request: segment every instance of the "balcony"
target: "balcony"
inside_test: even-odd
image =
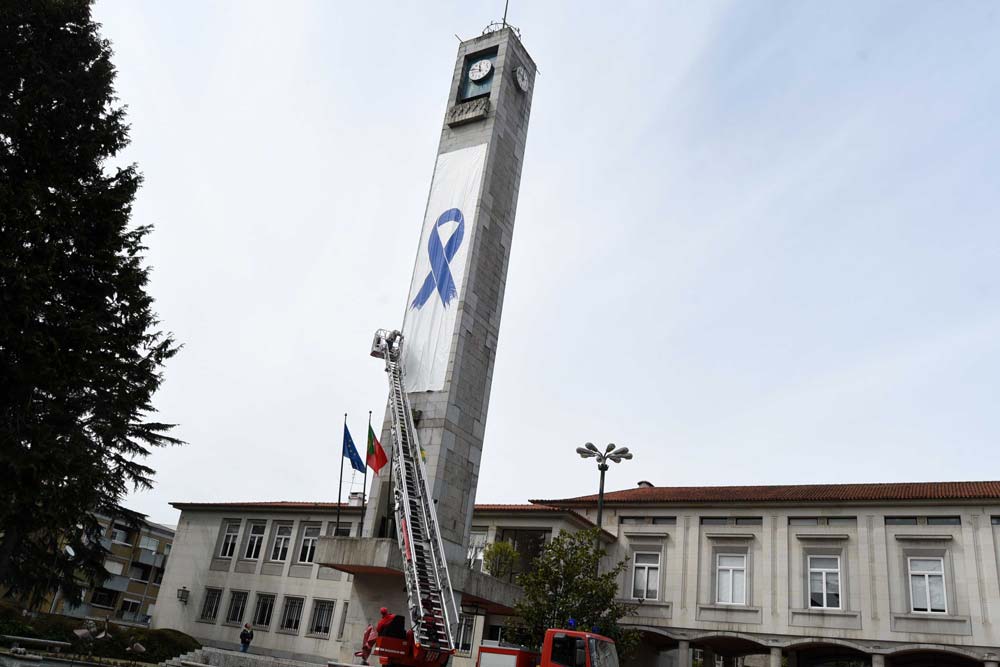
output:
[[[149,550],[144,548],[139,549],[138,562],[149,566],[162,568],[164,561],[164,555]]]
[[[115,615],[116,618],[124,623],[137,625],[148,626],[151,619],[150,615],[141,613],[136,611],[131,611],[119,610]]]
[[[316,563],[358,576],[395,577],[402,579],[402,559],[396,540],[382,538],[332,537],[321,537],[316,552]],[[449,563],[450,579],[460,604],[474,605],[486,609],[489,613],[510,614],[514,605],[523,593],[520,587],[471,569],[465,564]]]
[[[102,587],[106,589],[119,592],[123,592],[127,591],[129,583],[129,577],[118,575],[110,575],[106,581],[104,582]]]

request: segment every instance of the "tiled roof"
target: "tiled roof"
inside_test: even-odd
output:
[[[519,512],[542,511],[548,511],[565,512],[565,509],[541,504],[475,504],[475,511],[486,512]]]
[[[337,509],[338,503],[332,502],[270,501],[253,501],[249,502],[173,502],[169,504],[178,509],[197,508],[203,509],[218,508],[222,509],[227,508],[257,509],[266,510],[318,510]],[[361,505],[351,505],[345,502],[339,504],[342,509],[361,509]]]
[[[915,501],[972,501],[979,500],[1000,501],[1000,481],[972,481],[968,482],[937,482],[749,486],[642,487],[604,493],[605,503],[613,504],[712,503],[751,503],[866,502]],[[590,506],[596,504],[597,498],[597,494],[559,500],[533,500],[532,502],[547,506],[572,507]]]
[[[175,502],[171,504],[178,508],[192,507],[205,508],[217,507],[222,508],[271,509],[315,509],[319,510],[334,509],[338,508],[338,503],[334,502],[266,501],[252,501],[248,502]],[[555,507],[534,503],[532,504],[475,504],[475,510],[486,512],[534,512],[543,511],[566,512],[565,508]],[[350,505],[346,503],[340,503],[341,508],[355,508],[360,510],[360,505]]]

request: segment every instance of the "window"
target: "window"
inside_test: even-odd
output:
[[[619,667],[618,659],[616,647],[613,642],[607,641],[601,641],[592,637],[589,639],[591,662],[592,667]]]
[[[341,640],[344,635],[347,616],[349,601],[344,601],[342,607],[341,615],[338,627],[337,640]]]
[[[161,585],[164,573],[164,568],[156,568],[152,571],[154,572],[153,577],[153,583],[157,585]]]
[[[224,534],[219,554],[220,558],[232,558],[235,552],[240,525],[240,521],[228,521],[225,523]]]
[[[116,524],[112,527],[111,537],[113,542],[132,545],[129,539],[128,527]]]
[[[619,525],[641,525],[649,523],[648,518],[643,516],[619,516]]]
[[[460,613],[458,627],[456,635],[456,651],[460,654],[471,655],[476,616],[470,614]]]
[[[840,609],[840,575],[839,570],[840,560],[838,556],[808,556],[810,608]]]
[[[156,552],[159,546],[159,540],[148,536],[141,537],[139,546],[144,549]]]
[[[283,610],[280,623],[280,630],[288,632],[298,632],[303,606],[303,598],[295,597],[285,597]]]
[[[829,517],[827,520],[828,525],[835,526],[855,526],[857,523],[857,517]]]
[[[260,522],[250,523],[250,532],[244,554],[244,559],[255,560],[259,557],[260,551],[265,538],[265,524]]]
[[[701,525],[728,525],[729,521],[728,517],[702,517],[700,521]]]
[[[947,613],[947,607],[944,577],[944,567],[942,558],[918,558],[912,557],[908,559],[912,611],[919,613]]]
[[[104,562],[104,567],[107,572],[113,575],[122,575],[124,570],[124,564],[118,561],[107,559]]]
[[[818,518],[814,517],[789,517],[788,524],[794,526],[814,526],[819,524]]]
[[[123,601],[121,608],[122,612],[129,613],[138,613],[141,605],[140,601],[126,598]]]
[[[312,563],[314,559],[316,545],[320,534],[320,525],[306,525],[303,530],[303,535],[300,547],[298,562],[303,563]]]
[[[652,522],[655,525],[676,525],[676,517],[671,516],[669,517],[653,517]]]
[[[494,624],[487,627],[487,633],[486,639],[498,642],[502,641],[503,633],[503,626]]]
[[[313,634],[329,636],[331,629],[335,607],[335,602],[331,601],[315,600],[313,608],[309,633]]]
[[[737,517],[734,523],[738,526],[762,526],[762,517]]]
[[[219,609],[222,593],[221,589],[208,588],[206,589],[200,616],[200,620],[211,621],[215,621]]]
[[[991,516],[991,525],[1000,525],[1000,516]]]
[[[721,604],[746,605],[746,554],[718,554],[717,559],[717,591],[716,602]]]
[[[470,533],[469,547],[467,553],[467,564],[469,568],[475,571],[482,571],[483,561],[483,552],[485,548],[487,539],[487,529],[474,527]]]
[[[131,566],[129,573],[130,580],[131,579],[142,582],[148,582],[150,579],[151,571],[152,567],[140,563],[136,563]]]
[[[94,592],[91,599],[91,604],[95,606],[111,608],[114,608],[116,604],[118,596],[118,592],[102,588],[98,588]]]
[[[634,556],[633,566],[632,597],[636,599],[643,599],[654,600],[658,599],[659,571],[660,553],[646,553],[636,552]]]
[[[226,623],[240,624],[242,623],[248,597],[248,593],[244,591],[232,591],[226,616]]]
[[[884,521],[886,526],[893,525],[917,525],[917,517],[891,517],[887,516]]]
[[[292,524],[281,524],[276,527],[274,541],[271,549],[270,560],[275,561],[283,561],[286,559],[292,533]]]
[[[164,555],[166,556],[170,554],[171,548],[172,545],[169,543],[164,546]]]
[[[347,537],[351,536],[352,523],[342,523],[330,522],[328,529],[328,534],[337,537]]]
[[[267,629],[270,625],[275,599],[275,595],[258,593],[252,621],[253,626],[258,629]]]
[[[553,664],[568,667],[585,667],[586,663],[586,646],[582,637],[568,636],[564,634],[556,634],[553,638],[551,655]]]
[[[467,56],[463,68],[464,73],[459,88],[458,101],[464,101],[477,97],[489,95],[494,76],[493,67],[496,63],[497,51],[495,48],[492,52],[480,53]],[[477,81],[473,81],[469,75],[472,67],[484,60],[489,61],[491,66],[486,75]]]
[[[959,516],[928,516],[926,520],[928,525],[961,525],[961,520]]]

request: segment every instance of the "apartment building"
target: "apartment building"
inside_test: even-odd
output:
[[[102,546],[109,551],[104,564],[109,576],[102,586],[85,592],[82,604],[74,606],[58,597],[50,601],[49,610],[73,616],[100,619],[108,618],[125,624],[148,625],[154,611],[174,537],[174,529],[142,518],[137,525],[131,526],[124,522],[98,516],[103,529]]]

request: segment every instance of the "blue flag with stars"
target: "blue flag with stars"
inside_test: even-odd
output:
[[[343,447],[342,455],[349,458],[352,467],[359,472],[365,473],[365,464],[361,458],[347,427],[346,422],[344,426]]]

